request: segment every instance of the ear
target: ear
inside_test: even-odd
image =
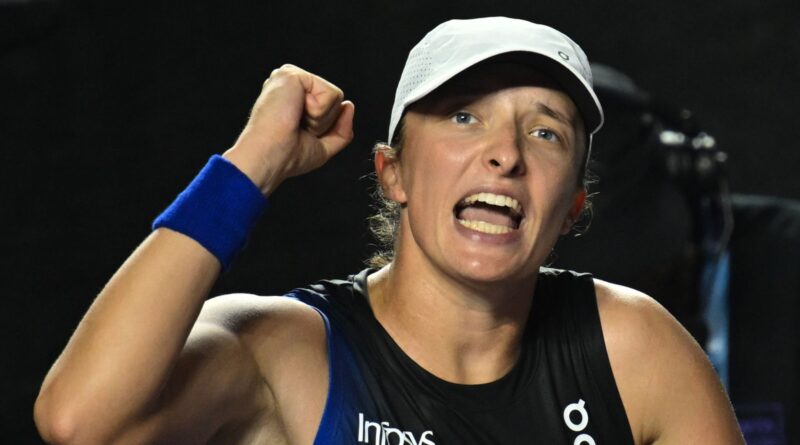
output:
[[[563,222],[561,230],[561,234],[564,235],[568,234],[574,224],[582,212],[584,208],[587,193],[585,189],[581,187],[575,194],[572,205],[567,216]]]
[[[401,204],[405,204],[407,200],[405,192],[403,188],[400,173],[400,161],[395,157],[389,154],[390,147],[386,147],[386,149],[376,149],[374,157],[374,165],[376,174],[382,190],[385,197]]]

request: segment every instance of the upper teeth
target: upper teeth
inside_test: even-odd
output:
[[[483,192],[472,195],[464,199],[464,204],[468,205],[477,202],[483,202],[492,205],[509,207],[517,213],[521,213],[522,208],[517,200],[508,196],[492,194]]]

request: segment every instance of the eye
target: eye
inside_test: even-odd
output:
[[[455,113],[451,116],[451,120],[457,124],[466,125],[471,124],[476,122],[476,118],[471,113],[460,111]]]
[[[537,128],[530,133],[535,137],[543,139],[547,141],[553,142],[557,142],[559,139],[558,135],[554,131],[544,128]]]

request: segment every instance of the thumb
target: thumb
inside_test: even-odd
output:
[[[339,114],[337,119],[328,131],[319,138],[328,159],[343,149],[352,140],[354,135],[353,130],[353,123],[355,107],[352,101],[343,101],[340,105]]]

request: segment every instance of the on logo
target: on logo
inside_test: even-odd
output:
[[[585,402],[581,399],[576,403],[569,404],[564,410],[563,415],[564,421],[567,427],[574,432],[581,432],[587,427],[589,420],[589,416],[588,412],[585,408]],[[589,435],[583,432],[574,439],[573,445],[596,445],[594,439]],[[573,413],[577,413],[577,423],[574,419]]]

